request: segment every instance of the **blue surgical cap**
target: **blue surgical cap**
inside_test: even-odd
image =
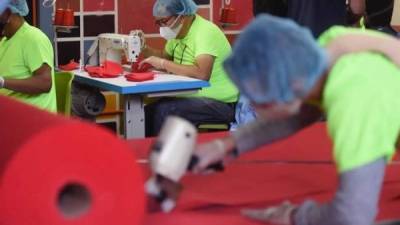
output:
[[[224,62],[224,67],[243,95],[256,104],[277,103],[287,103],[307,95],[316,82],[323,74],[328,65],[327,55],[324,49],[317,44],[309,30],[298,25],[289,19],[284,19],[264,14],[259,16],[248,26],[238,38],[234,46],[232,55]]]
[[[194,0],[157,0],[154,5],[153,8],[153,16],[156,17],[166,17],[176,15],[194,15],[197,11],[197,5],[192,1]]]
[[[9,3],[8,8],[10,8],[11,12],[15,14],[19,14],[21,16],[27,16],[29,12],[29,9],[26,0],[11,0]]]
[[[7,7],[7,6],[9,2],[9,0],[0,0],[0,14],[2,14]]]

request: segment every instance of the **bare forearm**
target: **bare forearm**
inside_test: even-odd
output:
[[[163,64],[164,69],[169,72],[174,74],[191,77],[194,78],[204,80],[209,80],[210,76],[211,75],[206,72],[202,71],[200,68],[195,65],[186,65],[178,64],[168,60],[165,60]]]
[[[327,45],[327,49],[330,54],[330,64],[332,65],[342,56],[346,54],[359,52],[366,51],[374,51],[386,55],[390,59],[397,64],[400,60],[399,58],[398,49],[400,49],[400,41],[394,38],[388,36],[380,37],[372,36],[361,34],[349,34],[337,38]]]
[[[50,91],[52,86],[52,82],[50,77],[50,79],[44,79],[37,77],[33,76],[33,77],[26,79],[5,79],[4,86],[4,88],[17,92],[23,93],[31,95],[46,93]]]
[[[232,138],[239,153],[243,153],[257,148],[258,147],[283,139],[293,134],[310,125],[315,122],[321,118],[321,112],[316,107],[307,105],[303,105],[299,114],[293,116],[289,118],[283,120],[271,121],[260,119],[246,126],[240,128],[236,131],[232,133]]]

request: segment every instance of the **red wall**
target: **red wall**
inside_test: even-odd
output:
[[[147,34],[158,34],[158,27],[154,24],[154,20],[152,14],[152,7],[155,1],[153,0],[119,0],[118,6],[119,20],[119,33],[129,33],[130,30],[137,29],[141,29]],[[252,0],[231,0],[231,6],[236,9],[239,25],[230,27],[225,29],[227,31],[240,31],[252,18]],[[219,17],[222,1],[223,0],[211,0],[213,4],[213,22],[218,24]],[[207,4],[204,8],[200,8],[198,13],[204,17],[210,20],[211,11]],[[157,37],[150,41],[157,46],[162,46],[164,42],[161,38],[157,38]],[[230,40],[234,39],[236,35],[227,35]]]

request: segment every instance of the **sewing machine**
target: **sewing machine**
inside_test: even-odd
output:
[[[104,63],[106,60],[115,62],[120,63],[122,62],[122,55],[124,54],[128,62],[132,63],[137,61],[142,47],[144,44],[144,37],[141,31],[134,30],[128,35],[119,34],[111,33],[104,33],[99,35],[97,39],[90,48],[87,53],[91,58],[90,65],[96,65]],[[98,48],[98,57],[91,57],[96,55]]]

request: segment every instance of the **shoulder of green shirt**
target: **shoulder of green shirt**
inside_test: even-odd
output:
[[[325,46],[330,42],[336,38],[343,35],[352,34],[362,34],[374,36],[378,36],[382,37],[387,36],[387,35],[381,32],[376,31],[357,28],[348,27],[340,26],[333,26],[321,34],[318,39],[318,43],[322,46]]]

